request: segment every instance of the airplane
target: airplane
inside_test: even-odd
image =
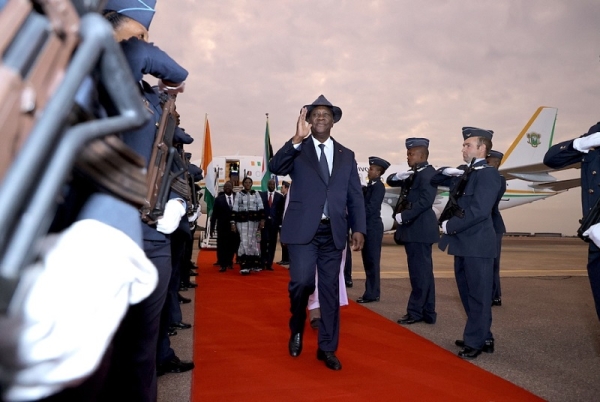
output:
[[[561,193],[580,185],[580,177],[558,181],[550,172],[554,171],[543,164],[543,157],[552,144],[557,116],[557,108],[541,106],[536,111],[505,152],[499,171],[507,180],[507,187],[499,205],[500,210],[511,208],[544,199]],[[241,179],[247,176],[254,180],[253,189],[261,190],[261,180],[263,176],[263,156],[240,155],[213,157],[216,179],[220,189],[227,180],[234,180],[234,191],[241,188]],[[392,213],[400,192],[400,188],[391,188],[386,185],[386,194],[382,205],[381,214],[384,225],[384,231],[394,230],[396,225]],[[432,208],[439,217],[449,198],[448,188],[440,187]],[[358,170],[362,186],[368,183],[367,173],[370,165],[365,162],[358,162]],[[408,164],[390,165],[383,178],[384,182],[389,174],[409,170]],[[277,176],[278,186],[283,179],[291,182],[289,177]],[[231,176],[232,168],[238,168],[238,176]],[[207,212],[204,204],[202,213]],[[564,169],[576,167],[571,166]],[[205,184],[201,182],[201,187]]]

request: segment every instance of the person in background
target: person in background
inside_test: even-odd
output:
[[[261,231],[261,239],[260,243],[261,251],[261,266],[266,270],[273,271],[272,265],[274,258],[278,234],[281,224],[284,206],[284,196],[275,191],[275,180],[271,178],[268,182],[268,191],[259,192],[263,203],[265,214],[265,223],[264,227]]]
[[[369,157],[368,184],[363,189],[366,214],[367,232],[365,238],[365,244],[362,250],[362,257],[366,278],[364,295],[358,299],[357,303],[368,303],[380,301],[380,272],[381,250],[383,238],[383,223],[381,217],[381,207],[385,194],[385,187],[380,178],[391,164],[379,157]]]
[[[503,234],[506,233],[506,228],[501,214],[499,210],[499,204],[506,189],[506,180],[501,174],[501,188],[495,205],[492,211],[492,216],[494,227],[496,233],[497,255],[494,261],[494,276],[492,298],[492,306],[502,306],[500,278],[500,267],[501,249]],[[494,168],[498,169],[502,161],[504,154],[498,151],[491,150],[486,159],[487,163]]]
[[[219,272],[225,272],[229,269],[233,269],[233,261],[234,255],[239,246],[239,235],[237,231],[232,231],[232,225],[231,227],[233,207],[236,201],[236,195],[233,191],[233,185],[231,181],[226,181],[223,187],[223,192],[219,194],[215,200],[213,211],[210,218],[210,236],[212,237],[216,228],[217,234],[217,262],[220,267]]]
[[[463,165],[459,168],[440,168],[431,180],[432,185],[448,186],[452,194],[458,185],[466,184],[457,197],[457,208],[451,217],[442,221],[441,225],[443,234],[439,242],[439,248],[443,251],[447,249],[449,254],[454,255],[454,264],[455,276],[460,297],[467,316],[467,320],[463,334],[463,339],[456,340],[455,344],[462,348],[457,355],[464,359],[474,359],[483,352],[490,353],[494,352],[494,340],[491,330],[492,318],[491,305],[492,301],[493,269],[494,259],[497,255],[496,236],[491,215],[501,186],[500,176],[497,170],[488,165],[485,159],[492,147],[492,131],[473,127],[463,127],[463,144],[462,151],[463,159],[467,165]]]
[[[547,152],[544,158],[544,164],[553,169],[560,169],[576,163],[581,163],[581,200],[583,217],[596,211],[600,197],[600,155],[600,121],[590,127],[586,133],[577,138],[553,145]],[[600,320],[600,222],[591,226],[581,234],[585,239],[589,240],[587,270],[597,315]]]
[[[431,184],[431,179],[435,174],[435,170],[428,162],[429,152],[428,147],[430,141],[426,138],[408,138],[405,142],[407,153],[407,160],[410,170],[389,175],[386,183],[391,187],[402,187],[400,197],[394,212],[397,225],[395,236],[396,242],[404,245],[407,259],[411,290],[405,315],[398,320],[399,324],[408,325],[423,321],[429,324],[435,323],[437,318],[435,310],[435,284],[433,272],[432,245],[439,241],[439,231],[437,219],[432,207],[437,194],[437,187]]]
[[[232,211],[231,229],[239,234],[240,242],[237,254],[239,258],[241,267],[240,272],[243,275],[248,275],[252,271],[261,272],[260,249],[260,235],[265,223],[264,208],[260,194],[252,189],[253,181],[250,177],[245,177],[242,182],[243,190],[238,193]]]
[[[281,256],[281,260],[276,264],[284,266],[289,265],[289,256],[288,252],[287,245],[281,242],[280,241],[282,251]],[[286,203],[287,195],[290,187],[290,183],[286,181],[282,181],[281,192],[284,198],[284,202],[283,200],[284,206]],[[280,229],[281,231],[281,226]]]

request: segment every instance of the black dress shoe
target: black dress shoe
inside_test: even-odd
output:
[[[192,325],[187,323],[181,322],[175,322],[177,323],[172,323],[170,326],[170,328],[175,329],[188,329],[192,327]]]
[[[379,302],[380,298],[379,297],[373,298],[367,298],[359,297],[361,298],[357,299],[357,303],[362,303],[360,304],[375,302]]]
[[[275,270],[271,267],[273,266],[265,266],[265,270],[269,271],[273,271]]]
[[[194,369],[194,363],[190,361],[182,361],[176,356],[171,359],[163,363],[157,364],[157,377],[167,373],[180,373],[188,371]]]
[[[347,280],[346,279],[345,284],[347,288],[352,288],[353,286],[353,281],[351,280]]]
[[[494,353],[495,348],[494,343],[494,339],[492,338],[486,340],[482,349],[483,353]],[[455,340],[455,345],[463,348],[465,347],[464,340]]]
[[[277,262],[278,265],[289,265],[289,261],[282,261],[284,260]]]
[[[317,351],[317,359],[325,362],[325,365],[329,368],[333,370],[341,370],[342,366],[338,358],[336,357],[334,352],[329,352],[323,351],[319,348]]]
[[[226,272],[227,268],[228,267],[221,267],[219,270],[219,272]]]
[[[169,337],[174,336],[178,335],[177,334],[177,331],[175,329],[171,328],[168,331],[168,335]]]
[[[423,321],[423,318],[417,319],[408,314],[406,314],[406,315],[400,318],[397,322],[400,324],[404,325],[408,325],[416,323]]]
[[[294,333],[290,338],[288,348],[289,346],[289,352],[292,357],[296,357],[299,356],[302,350],[302,334],[300,333]]]
[[[188,283],[181,282],[180,285],[180,289],[184,287],[185,288],[196,288],[198,285],[196,283],[190,282],[186,282]]]
[[[198,276],[198,273],[192,270],[190,270],[189,273],[190,276]]]
[[[501,306],[502,304],[501,298],[495,298],[497,299],[493,299],[492,304],[492,306]]]
[[[182,296],[178,293],[178,299],[180,304],[187,304],[191,302],[191,299],[187,298],[186,298]]]
[[[464,359],[471,360],[469,359],[474,359],[482,353],[482,349],[476,349],[466,346],[462,349],[462,350],[458,352],[458,356]]]

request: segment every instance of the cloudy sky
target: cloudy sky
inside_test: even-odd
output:
[[[298,110],[322,94],[343,110],[343,117],[332,131],[334,138],[356,152],[358,161],[366,161],[373,154],[395,163],[405,162],[404,139],[415,136],[430,138],[430,162],[436,166],[461,164],[461,126],[476,126],[494,130],[494,149],[505,151],[539,105],[558,107],[555,142],[575,138],[600,119],[600,3],[596,0],[485,0],[476,2],[432,0],[425,2],[402,0],[300,0],[221,0],[217,1],[159,0],[149,38],[190,71],[185,93],[178,97],[178,109],[182,116],[182,125],[197,141],[186,148],[198,158],[201,154],[204,117],[207,113],[212,133],[213,155],[262,155],[266,112],[269,116],[272,144],[276,150],[294,134]],[[547,231],[574,234],[580,217],[579,188],[565,194],[503,212],[509,231]]]

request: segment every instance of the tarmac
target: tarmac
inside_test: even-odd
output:
[[[595,311],[586,269],[587,255],[587,244],[577,238],[553,237],[505,237],[503,241],[501,266],[502,306],[494,307],[492,329],[496,346],[494,354],[482,354],[471,363],[522,387],[547,401],[600,401],[600,323]],[[437,319],[435,324],[416,323],[406,328],[455,354],[459,349],[453,342],[462,338],[466,317],[457,291],[453,270],[453,257],[433,247]],[[392,235],[385,235],[382,250],[381,275],[381,301],[353,307],[369,309],[395,322],[404,315],[410,291],[404,248],[394,244]],[[168,374],[159,378],[159,401],[181,402],[190,400],[191,372],[179,374]],[[170,340],[180,359],[192,359],[193,330],[184,330]],[[364,274],[360,253],[353,253],[353,275],[354,285],[348,292],[350,300],[356,300],[364,292]],[[193,302],[182,306],[185,321],[198,327],[203,323],[193,323]],[[340,356],[343,356],[344,326],[341,322]],[[181,293],[186,297],[195,298],[194,290]],[[281,255],[278,247],[276,261]]]

